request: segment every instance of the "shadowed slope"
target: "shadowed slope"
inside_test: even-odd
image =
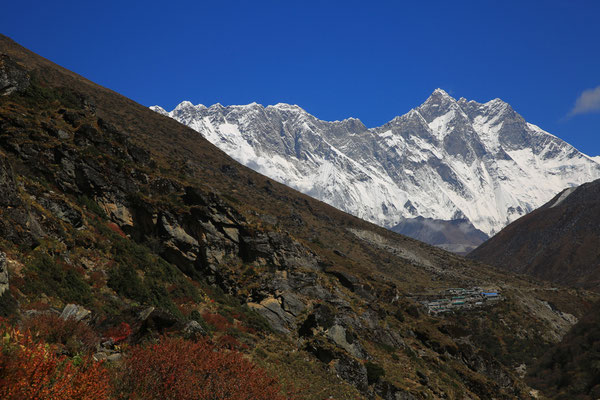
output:
[[[577,286],[600,291],[600,179],[574,188],[566,189],[542,207],[514,222],[469,254],[469,258],[475,259],[513,272],[524,273],[565,285]]]

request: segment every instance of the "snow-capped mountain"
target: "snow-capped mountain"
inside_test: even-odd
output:
[[[150,107],[191,127],[239,162],[263,174],[350,213],[383,226],[393,227],[407,218],[421,217],[442,220],[467,219],[476,228],[491,236],[512,221],[545,203],[565,187],[575,186],[600,177],[600,164],[560,139],[527,122],[506,103],[498,98],[482,104],[462,98],[458,101],[438,88],[422,105],[380,127],[369,129],[358,119],[351,118],[341,121],[321,121],[296,105],[280,104],[265,107],[255,103],[243,106],[197,105],[184,101],[169,113],[158,106]]]

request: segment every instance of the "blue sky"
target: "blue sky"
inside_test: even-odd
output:
[[[485,101],[498,97],[508,102],[529,121],[566,140],[589,155],[600,155],[600,12],[599,1],[433,1],[429,2],[373,1],[241,1],[139,2],[33,1],[21,0],[4,3],[1,32],[46,58],[148,106],[158,104],[170,110],[182,100],[205,104],[243,104],[255,101],[264,105],[285,102],[297,104],[321,119],[330,120],[358,117],[368,126],[378,126],[422,103],[437,86],[457,97]]]

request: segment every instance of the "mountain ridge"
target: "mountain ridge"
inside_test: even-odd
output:
[[[323,121],[313,116],[298,106],[281,103],[264,107],[256,103],[243,106],[195,105],[185,100],[170,113],[156,105],[150,108],[193,128],[236,160],[268,176],[352,214],[386,227],[395,226],[405,218],[425,217],[440,220],[467,219],[478,229],[490,236],[512,221],[541,205],[565,187],[578,185],[600,176],[600,164],[557,137],[526,121],[507,103],[497,98],[482,104],[461,98],[457,101],[442,89],[436,89],[423,104],[379,127],[367,128],[359,119],[349,118],[339,121]]]

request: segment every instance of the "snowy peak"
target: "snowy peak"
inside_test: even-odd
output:
[[[243,106],[225,106],[218,104],[209,107],[183,102],[169,113],[156,105],[153,110],[166,114],[191,127],[238,161],[268,176],[352,214],[387,227],[395,226],[406,218],[420,217],[441,220],[465,219],[475,227],[488,235],[493,234],[515,219],[540,206],[566,187],[575,186],[600,177],[600,165],[597,160],[586,156],[558,138],[527,122],[506,103],[499,99],[480,103],[462,98],[458,101],[441,89],[436,89],[422,105],[380,127],[368,129],[359,119],[350,118],[340,121],[322,121],[298,106],[282,103],[265,107],[255,103]]]
[[[418,107],[418,110],[428,123],[432,122],[436,118],[440,117],[447,114],[452,111],[456,111],[460,108],[454,98],[449,95],[442,89],[436,89],[422,105]]]
[[[153,105],[155,106],[150,106],[149,108],[154,111],[160,114],[167,116],[169,116],[169,112],[168,112],[164,109],[161,107],[157,105]]]

